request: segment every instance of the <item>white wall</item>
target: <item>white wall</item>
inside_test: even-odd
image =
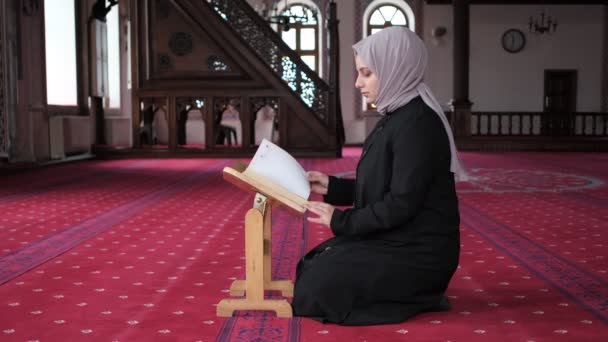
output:
[[[555,6],[472,5],[470,15],[470,80],[469,97],[473,104],[473,111],[543,111],[544,69],[573,69],[578,71],[577,111],[600,111],[603,8],[599,6],[553,5]],[[452,48],[453,44],[452,7],[444,5],[430,5],[425,7],[425,38],[429,52],[429,71],[427,75],[427,81],[436,94],[440,102],[445,103],[451,99],[452,89]],[[528,33],[527,23],[531,15],[539,15],[543,11],[548,15],[556,17],[559,23],[556,33],[549,35],[537,35]],[[502,49],[500,41],[503,33],[510,28],[516,28],[525,32],[527,41],[525,48],[519,53],[509,54]],[[430,31],[439,24],[449,29],[442,45],[433,45]]]
[[[355,42],[355,32],[353,28],[355,27],[355,11],[356,1],[348,0],[336,0],[339,23],[340,47],[340,90],[343,120],[345,129],[345,139],[347,144],[354,143],[359,143],[363,141],[365,137],[365,121],[359,117],[361,110],[360,108],[355,108],[354,96],[360,96],[358,91],[354,88],[355,78],[355,71],[354,56],[352,46]]]
[[[600,111],[603,32],[603,20],[604,6],[572,5],[471,5],[470,20],[471,25],[470,70],[470,84],[469,97],[473,104],[473,111],[543,111],[544,69],[578,69],[577,111]],[[425,80],[434,92],[439,102],[445,106],[452,99],[453,67],[453,32],[452,5],[425,5],[423,12],[424,38],[429,54],[429,66]],[[355,69],[351,45],[355,43],[355,20],[363,20],[355,17],[357,1],[349,0],[336,0],[338,12],[340,40],[340,67],[341,102],[347,143],[362,143],[366,135],[366,120],[360,118],[361,108],[355,108],[356,97],[360,96],[354,87]],[[526,32],[529,15],[539,15],[542,11],[558,18],[559,24],[556,34],[537,36]],[[528,44],[519,54],[509,54],[503,50],[500,43],[501,36],[508,28],[518,28],[525,32]],[[437,42],[431,35],[432,29],[438,26],[447,27],[447,34]],[[123,113],[130,113],[130,106],[126,106],[124,99],[131,99],[123,88]],[[254,5],[265,0],[247,0]]]
[[[475,105],[473,109],[480,111],[490,110],[511,111],[543,111],[544,69],[573,69],[578,71],[577,111],[600,111],[602,39],[602,6],[472,6],[471,13],[472,22],[471,39],[471,65],[470,96]],[[526,32],[528,19],[531,14],[538,14],[543,11],[557,18],[559,23],[557,30],[553,35],[526,34],[527,44],[523,51],[517,54],[510,54],[501,50],[500,39],[505,30],[512,27],[519,28]],[[500,80],[497,84],[491,80]]]
[[[425,77],[425,82],[431,88],[439,102],[445,107],[452,97],[453,69],[452,57],[453,45],[453,30],[452,7],[448,5],[427,5],[424,10],[424,33],[423,40],[425,41],[428,52],[428,65]],[[446,34],[440,39],[434,39],[432,36],[432,29],[439,26],[444,26],[447,30]]]

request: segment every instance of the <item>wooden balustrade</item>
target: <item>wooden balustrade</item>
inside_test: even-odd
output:
[[[548,136],[571,137],[576,136],[599,137],[608,137],[608,113],[596,112],[578,112],[567,115],[559,115],[554,113],[536,112],[473,112],[471,118],[471,136]]]

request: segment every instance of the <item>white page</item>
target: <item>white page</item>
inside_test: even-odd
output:
[[[288,153],[276,145],[265,139],[263,139],[256,152],[245,173],[249,170],[266,177],[275,183],[305,199],[308,199],[310,192],[310,185],[306,176],[306,172],[298,162]]]

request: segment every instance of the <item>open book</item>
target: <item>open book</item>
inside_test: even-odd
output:
[[[305,211],[304,205],[310,194],[310,185],[307,179],[305,170],[302,167],[291,155],[276,145],[265,139],[261,143],[252,160],[248,166],[244,165],[238,165],[233,168],[229,167],[224,168],[224,178],[237,186],[258,192],[270,197],[287,207],[301,213]]]

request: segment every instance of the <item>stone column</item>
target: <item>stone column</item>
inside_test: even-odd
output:
[[[5,53],[7,42],[5,38],[5,31],[4,26],[6,22],[4,12],[5,3],[1,1],[0,6],[0,158],[8,157],[9,140],[8,119],[8,114],[5,105],[5,92],[6,86],[4,66],[6,58]]]
[[[333,0],[329,3],[328,20],[327,18],[329,38],[329,59],[330,63],[329,78],[329,110],[333,112],[332,121],[330,124],[334,130],[336,138],[337,153],[337,157],[341,157],[342,147],[345,141],[345,135],[344,128],[341,105],[340,88],[340,47],[338,26],[340,22],[337,17],[337,5]]]
[[[603,23],[604,27],[603,32],[603,38],[602,61],[602,81],[601,102],[600,104],[602,112],[608,112],[608,5],[604,5],[603,16]]]
[[[456,137],[465,137],[471,135],[470,123],[471,119],[471,109],[472,103],[469,99],[469,26],[470,22],[469,17],[469,0],[453,0],[454,41],[453,52],[453,68],[454,72],[453,83],[453,98],[451,102],[452,110],[451,122],[452,128]]]

